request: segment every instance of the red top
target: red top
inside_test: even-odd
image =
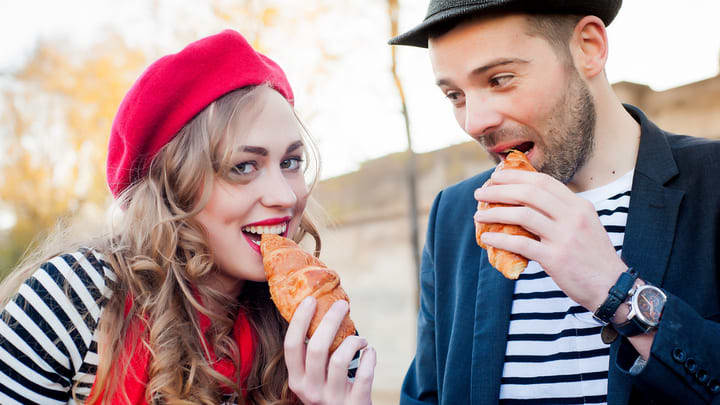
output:
[[[125,342],[125,356],[130,355],[135,345],[134,356],[130,359],[127,373],[124,382],[124,390],[133,405],[147,405],[145,398],[145,389],[148,382],[148,367],[150,359],[150,352],[145,344],[146,340],[140,341],[141,337],[145,338],[144,334],[145,330],[144,323],[136,319],[129,325],[127,338]],[[240,310],[234,325],[234,336],[238,346],[240,355],[240,371],[239,375],[240,383],[244,394],[246,386],[246,381],[251,371],[254,347],[254,334],[244,311]],[[230,359],[222,359],[218,360],[212,347],[208,347],[210,362],[214,364],[215,370],[232,380],[235,374],[235,367]],[[199,321],[203,337],[211,324],[210,318],[198,311]],[[110,403],[123,403],[123,387],[119,387]],[[127,315],[132,304],[132,298],[128,296],[124,309]],[[223,387],[225,394],[231,394],[232,390],[228,387]],[[91,395],[99,388],[93,383]],[[92,405],[100,405],[102,401],[98,400]],[[119,362],[116,364],[125,364],[125,362]]]

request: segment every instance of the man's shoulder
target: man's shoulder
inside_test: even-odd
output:
[[[677,162],[680,167],[695,167],[704,169],[706,171],[712,168],[720,168],[720,140],[686,135],[681,135],[666,133],[668,143]]]
[[[489,178],[492,172],[492,169],[466,179],[442,189],[436,196],[431,215],[436,218],[442,218],[442,221],[454,222],[466,217],[471,216],[477,205],[477,201],[474,198],[474,191],[485,183]]]
[[[681,153],[689,153],[693,154],[702,153],[718,153],[720,150],[720,139],[712,139],[687,135],[682,135],[665,132],[669,144],[672,150]]]
[[[442,190],[442,194],[443,198],[455,198],[459,196],[464,196],[468,194],[468,192],[472,195],[476,189],[482,186],[490,177],[494,170],[494,167],[472,177],[463,180],[450,186],[449,186]]]

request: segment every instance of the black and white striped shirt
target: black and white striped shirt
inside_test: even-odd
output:
[[[43,264],[20,288],[17,294],[5,307],[0,318],[0,405],[23,404],[76,404],[71,395],[73,384],[78,383],[76,393],[79,400],[84,400],[89,394],[93,384],[98,363],[96,330],[104,305],[112,294],[106,282],[116,280],[115,274],[100,254],[86,250],[56,257]],[[353,378],[359,365],[359,351],[348,367],[348,376]],[[226,395],[223,404],[235,403],[234,397]]]
[[[20,288],[18,294],[4,307],[0,321],[0,404],[75,404],[70,395],[70,390],[77,381],[79,385],[77,393],[80,400],[88,395],[94,379],[97,366],[97,351],[96,328],[102,312],[102,306],[109,296],[106,280],[115,280],[115,275],[100,255],[85,250],[56,257],[41,266]]]
[[[500,403],[511,404],[521,401],[525,404],[607,404],[607,381],[609,365],[609,345],[604,344],[600,338],[601,324],[595,320],[590,312],[566,296],[537,262],[530,262],[527,269],[521,274],[515,286],[507,340],[505,360],[500,392]],[[628,211],[633,171],[605,186],[577,194],[594,204],[600,220],[617,252],[621,253]]]

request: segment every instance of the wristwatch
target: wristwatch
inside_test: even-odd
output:
[[[616,282],[609,291],[606,299],[598,309],[593,313],[593,317],[598,321],[604,325],[609,325],[611,320],[618,308],[627,298],[638,276],[637,271],[630,267],[625,272],[621,273]]]
[[[662,314],[663,308],[667,300],[667,296],[660,288],[647,284],[634,288],[630,291],[628,304],[630,308],[630,312],[627,316],[628,320],[622,324],[614,325],[619,334],[629,338],[637,335],[647,333],[658,325]]]

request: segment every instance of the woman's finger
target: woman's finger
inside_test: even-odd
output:
[[[375,349],[372,347],[367,347],[364,351],[360,360],[360,364],[358,368],[350,395],[350,404],[357,405],[371,403],[372,384],[374,377],[374,371],[377,359]]]
[[[334,303],[326,313],[307,345],[307,349],[305,363],[305,368],[306,378],[309,384],[323,384],[325,381],[329,350],[340,325],[348,310],[349,305],[346,301],[340,300]]]
[[[289,380],[298,380],[302,378],[305,372],[305,359],[306,355],[305,342],[306,334],[312,318],[315,312],[316,300],[312,297],[307,297],[297,308],[289,324],[284,341],[285,361],[288,370]]]
[[[331,356],[328,366],[328,374],[327,376],[328,390],[332,397],[334,398],[345,393],[348,380],[348,372],[349,366],[357,352],[367,346],[367,340],[359,336],[349,336],[340,345]]]

